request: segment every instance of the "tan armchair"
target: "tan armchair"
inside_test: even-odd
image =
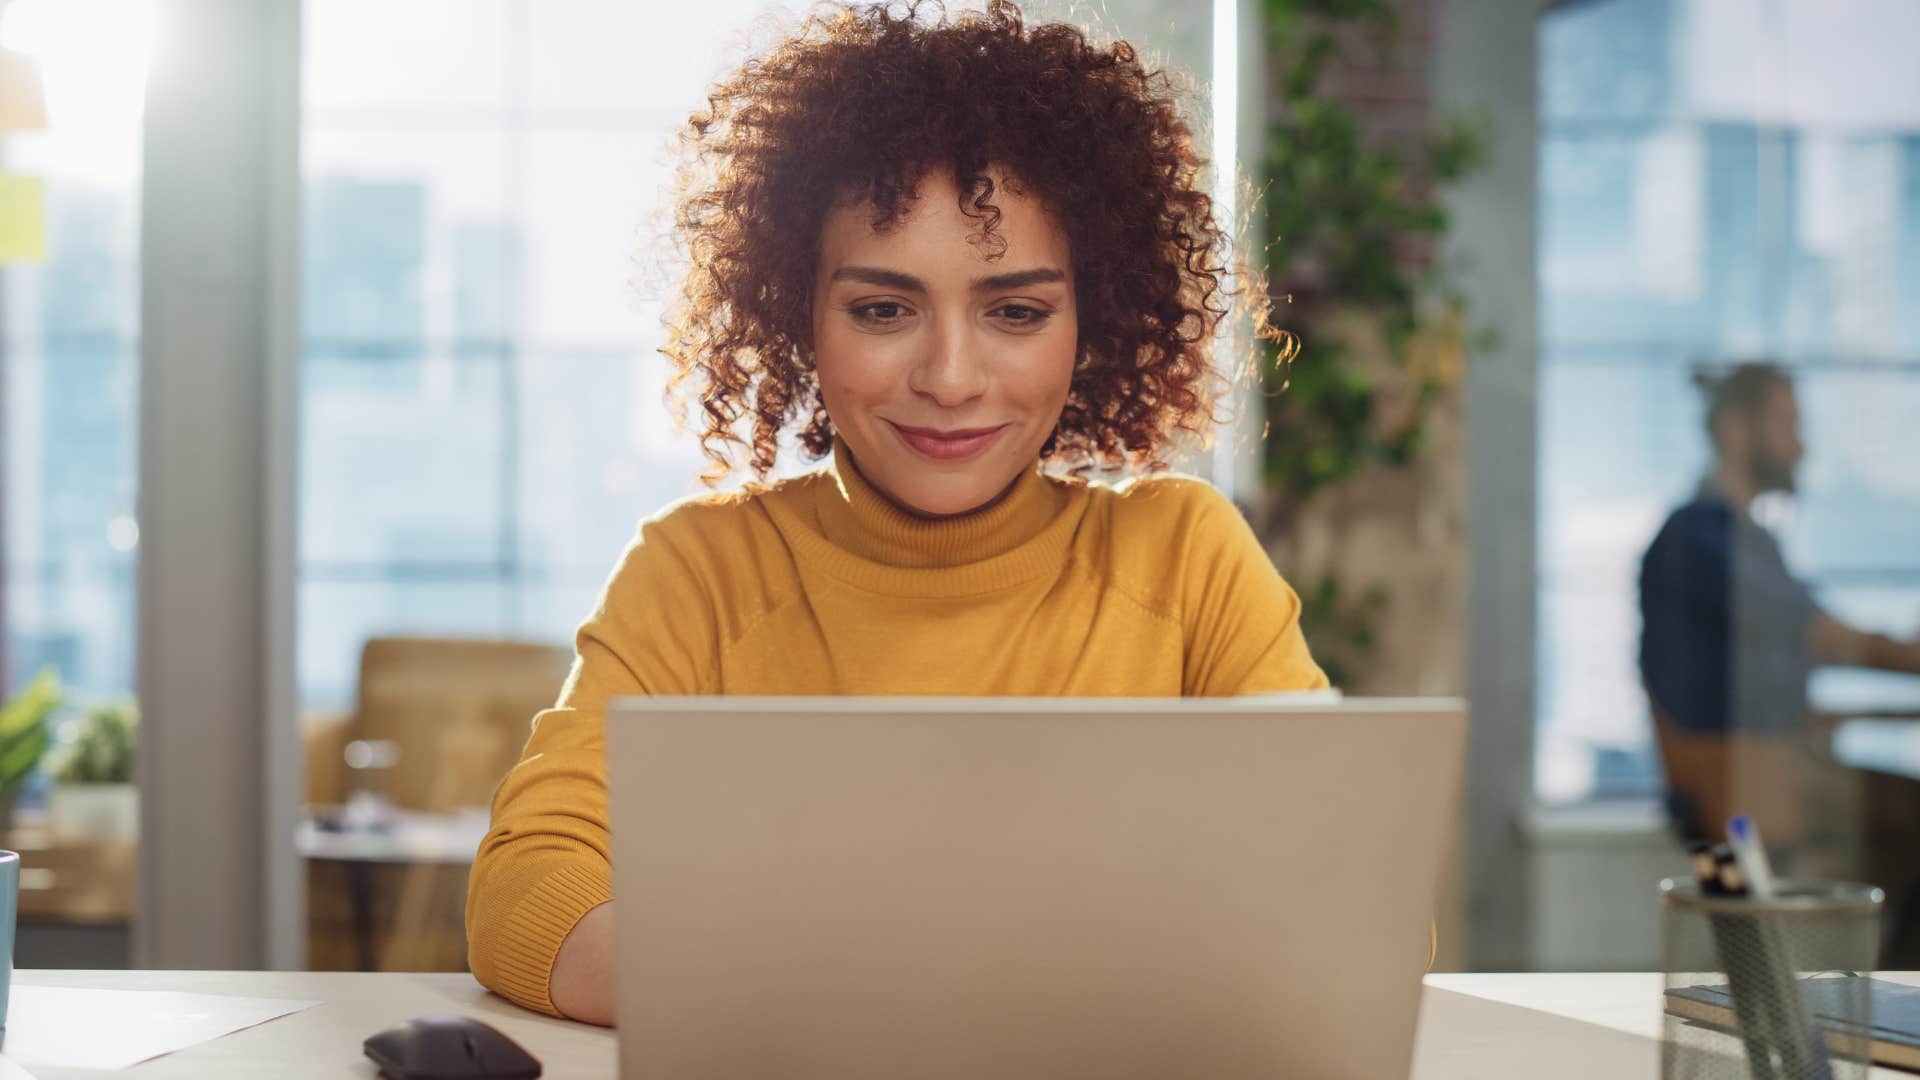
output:
[[[489,805],[493,791],[522,751],[533,715],[554,703],[571,661],[571,650],[531,642],[392,637],[370,639],[363,648],[355,708],[346,716],[302,716],[306,796],[310,805],[344,803],[358,782],[369,782],[402,810],[440,814]],[[308,862],[308,966],[317,970],[359,968],[370,954],[380,970],[464,970],[465,953],[463,921],[467,867],[461,865]],[[343,755],[354,740],[385,741],[395,750],[393,764],[356,781]],[[370,945],[362,929],[370,906],[373,926]]]
[[[393,744],[399,759],[381,778],[382,792],[399,808],[435,812],[488,804],[495,785],[518,758],[534,715],[553,704],[572,658],[569,650],[547,644],[504,640],[389,637],[369,639],[363,648],[355,709],[347,717],[310,716],[303,721],[308,802],[323,804],[345,801],[349,785],[342,752],[354,740],[381,740]]]

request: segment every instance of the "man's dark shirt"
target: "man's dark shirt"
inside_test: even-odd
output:
[[[1712,485],[1704,485],[1699,495],[1670,516],[1643,557],[1639,585],[1643,629],[1639,660],[1643,681],[1653,700],[1681,731],[1692,733],[1781,733],[1798,729],[1804,722],[1810,661],[1806,641],[1809,622],[1818,610],[1809,589],[1789,573],[1774,536],[1732,508]]]

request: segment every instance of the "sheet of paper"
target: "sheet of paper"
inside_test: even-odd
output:
[[[11,990],[3,1049],[5,1058],[28,1067],[121,1069],[311,1007],[316,1001],[238,997],[167,991],[102,990],[15,985]]]
[[[0,1054],[0,1080],[35,1080],[31,1073],[24,1067],[4,1054]]]
[[[43,82],[40,66],[33,56],[0,47],[0,132],[43,129],[47,126]]]
[[[0,173],[0,261],[12,259],[41,259],[45,257],[46,235],[43,181],[37,177]]]

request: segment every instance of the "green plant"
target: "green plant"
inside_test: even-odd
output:
[[[88,714],[80,734],[67,748],[55,775],[61,783],[86,784],[129,783],[133,781],[134,757],[137,746],[137,711],[131,701],[95,707]]]
[[[1399,26],[1392,0],[1265,0],[1269,52],[1275,78],[1258,202],[1270,237],[1263,266],[1276,304],[1272,320],[1295,340],[1270,345],[1261,369],[1264,386],[1264,471],[1270,493],[1267,527],[1284,530],[1312,498],[1373,468],[1409,466],[1425,451],[1431,413],[1462,380],[1466,353],[1485,339],[1469,331],[1464,296],[1439,252],[1450,221],[1441,195],[1484,163],[1487,141],[1483,124],[1452,116],[1424,136],[1390,139],[1371,132],[1336,91],[1338,76],[1392,70]],[[1303,630],[1351,658],[1373,649],[1375,620],[1390,599],[1377,587],[1357,596],[1332,576],[1295,582],[1303,598]]]
[[[1387,606],[1388,594],[1382,586],[1374,585],[1351,597],[1337,574],[1320,575],[1299,588],[1301,604],[1301,630],[1313,647],[1315,658],[1334,687],[1349,685],[1353,676],[1352,659],[1369,653],[1376,644],[1376,619]]]
[[[39,764],[49,744],[48,719],[63,702],[58,676],[49,668],[41,672],[11,701],[0,707],[0,796],[9,801]]]

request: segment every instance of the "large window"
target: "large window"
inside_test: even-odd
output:
[[[663,33],[662,12],[640,4],[499,0],[332,1],[306,4],[304,330],[299,557],[299,681],[307,703],[338,704],[351,695],[359,643],[371,633],[404,631],[565,639],[640,516],[688,491],[693,456],[665,437],[653,313],[630,286],[644,222],[666,178],[664,133],[674,114],[692,107],[718,40],[716,20],[679,15],[685,33]]]
[[[0,557],[0,690],[18,687],[35,672],[51,667],[80,699],[124,695],[133,691],[137,465],[138,271],[140,126],[149,10],[141,0],[0,0],[0,45],[13,65],[30,56],[43,77],[45,124],[0,131],[0,172],[29,179],[43,190],[44,256],[0,260]],[[21,102],[9,101],[6,128],[21,120]],[[17,202],[3,209],[10,217],[34,212]]]
[[[303,704],[336,708],[351,698],[360,643],[370,634],[406,631],[568,640],[639,520],[695,488],[696,448],[673,429],[661,401],[666,370],[657,349],[663,282],[651,264],[671,158],[668,142],[710,83],[754,39],[764,0],[721,0],[694,8],[607,0],[327,0],[305,4],[303,354],[297,666]],[[1110,26],[1205,78],[1212,4],[1205,0],[1163,6],[1140,0],[1105,12]]]
[[[1538,792],[1550,801],[1656,790],[1659,766],[1635,660],[1640,624],[1635,588],[1640,556],[1667,514],[1700,484],[1710,455],[1693,373],[1743,360],[1775,360],[1795,376],[1807,449],[1795,499],[1758,508],[1780,537],[1789,565],[1833,612],[1864,627],[1910,636],[1920,625],[1920,280],[1920,73],[1906,56],[1920,32],[1920,5],[1904,0],[1721,2],[1717,0],[1586,0],[1554,8],[1540,21],[1540,591]],[[1911,707],[1920,701],[1920,680],[1826,670],[1812,684],[1816,708]]]

